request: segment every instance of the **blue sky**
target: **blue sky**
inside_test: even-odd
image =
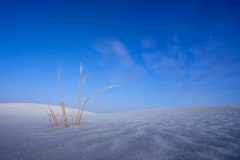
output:
[[[36,0],[22,1],[0,0],[0,102],[13,102],[46,103],[44,94],[48,95],[50,103],[58,105],[57,86],[57,74],[60,63],[62,67],[62,94],[68,106],[73,106],[73,99],[75,95],[79,72],[79,65],[81,61],[84,66],[84,73],[91,76],[86,81],[84,93],[85,97],[93,91],[109,85],[129,80],[128,83],[96,96],[96,101],[92,101],[88,106],[88,110],[98,112],[113,112],[144,109],[155,109],[164,107],[182,107],[236,104],[240,104],[240,1],[236,0],[205,0],[178,0],[174,1],[146,0],[102,0],[90,1]]]

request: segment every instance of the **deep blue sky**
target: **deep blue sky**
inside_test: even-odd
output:
[[[142,109],[155,109],[163,107],[183,107],[213,105],[235,104],[240,102],[240,0],[232,0],[177,0],[173,1],[149,0],[97,0],[93,1],[47,0],[15,0],[0,0],[0,102],[16,102],[47,103],[43,94],[48,93],[49,101],[53,104],[59,104],[57,94],[57,74],[59,63],[62,63],[62,94],[68,106],[72,106],[78,79],[80,61],[84,64],[85,73],[92,76],[86,81],[85,96],[94,90],[129,79],[128,83],[97,96],[96,101],[92,101],[88,109],[92,111],[112,112]]]

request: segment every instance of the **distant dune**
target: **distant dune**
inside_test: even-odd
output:
[[[39,117],[48,115],[49,111],[49,108],[47,104],[43,104],[25,103],[0,103],[0,116],[5,116],[3,115],[12,116],[22,116],[20,117],[29,116],[35,116]],[[51,105],[50,105],[53,111],[57,114],[61,115],[61,109],[59,106]],[[66,112],[69,113],[73,113],[75,109],[66,107]],[[86,112],[85,113],[89,114],[92,112]]]
[[[213,107],[206,107],[184,108],[137,111],[116,113],[100,114],[94,114],[89,112],[85,112],[83,118],[84,123],[80,126],[76,125],[71,125],[68,129],[63,126],[55,127],[50,126],[48,118],[48,106],[40,104],[0,103],[0,159],[18,160],[33,159],[49,159],[53,160],[64,159],[77,160],[75,159],[86,160],[106,159],[109,160],[167,160],[184,159],[194,160],[226,160],[230,159],[235,160],[240,159],[240,105]],[[61,109],[57,106],[52,106],[55,113],[60,117],[61,115]],[[70,114],[75,111],[69,107],[66,112]]]

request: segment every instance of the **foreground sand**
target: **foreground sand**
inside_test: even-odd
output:
[[[31,159],[68,159],[81,160],[90,159],[94,160],[101,159],[108,159],[161,160],[167,160],[184,159],[195,160],[202,159],[217,160],[240,159],[240,106],[207,107],[168,109],[129,112],[106,114],[98,114],[84,113],[84,124],[80,126],[73,125],[69,128],[59,127],[51,127],[47,118],[47,113],[41,109],[35,109],[27,115],[27,113],[33,106],[40,106],[47,109],[47,105],[29,104],[0,104],[0,159],[7,159],[11,160],[18,159],[22,160]],[[69,109],[69,113],[73,111]],[[59,108],[53,108],[58,110]]]

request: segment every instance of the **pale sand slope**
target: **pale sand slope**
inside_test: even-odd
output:
[[[48,119],[40,123],[42,118],[35,113],[27,117],[23,106],[35,106],[38,104],[28,104],[24,105],[20,104],[0,104],[0,159],[7,159],[11,160],[18,159],[22,160],[31,159],[42,159],[85,160],[110,159],[153,160],[168,160],[183,159],[196,160],[200,159],[219,160],[240,159],[240,106],[207,107],[166,109],[107,114],[84,114],[84,124],[80,126],[73,125],[69,128],[59,127],[50,127]],[[6,109],[11,111],[10,113]]]

